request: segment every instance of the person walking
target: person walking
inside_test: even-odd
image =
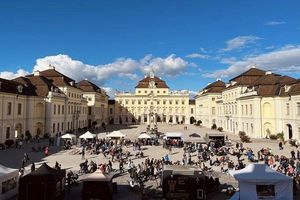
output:
[[[283,150],[283,144],[281,140],[279,143],[279,150]]]
[[[31,172],[35,171],[35,163],[33,161],[31,167]]]

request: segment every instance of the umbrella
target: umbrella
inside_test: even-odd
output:
[[[188,136],[190,137],[202,137],[200,135],[196,133],[193,133]]]
[[[90,133],[92,132],[87,131],[87,132],[80,136],[79,138],[86,139],[93,139],[95,136],[95,134]]]
[[[110,138],[123,138],[127,135],[124,134],[120,131],[114,131],[109,134],[105,136],[107,137]]]
[[[60,137],[63,139],[69,139],[76,138],[76,136],[72,134],[68,134],[70,133],[66,134],[65,134]]]
[[[149,139],[152,137],[148,135],[149,134],[143,133],[137,137],[139,138],[137,139]]]

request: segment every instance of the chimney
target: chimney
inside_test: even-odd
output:
[[[266,73],[265,71],[265,75],[269,75],[273,73],[271,71],[267,71]]]
[[[48,69],[56,70],[55,69],[55,67],[50,64],[49,65]]]
[[[221,81],[221,78],[217,78],[216,81]]]
[[[34,76],[40,76],[40,72],[41,71],[38,70],[34,71]]]
[[[210,85],[211,83],[210,82],[206,85]]]

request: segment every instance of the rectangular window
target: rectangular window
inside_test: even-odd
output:
[[[216,113],[215,109],[216,111],[215,107],[212,107],[212,115],[214,115],[216,114],[215,111]]]
[[[62,114],[64,114],[64,105],[62,105]]]
[[[300,102],[297,102],[297,115],[300,115]]]
[[[245,105],[246,115],[248,115],[248,105]]]
[[[241,108],[242,112],[242,116],[244,113],[244,106],[242,104]]]
[[[55,123],[53,123],[53,133],[55,133]]]
[[[22,113],[22,104],[20,103],[18,103],[18,107],[17,111],[18,115],[21,115]]]
[[[191,108],[191,114],[195,113],[194,112],[193,108]]]
[[[88,115],[91,115],[92,113],[92,107],[90,105],[88,108]]]
[[[172,101],[170,99],[169,104],[172,104]]]
[[[64,123],[62,121],[61,130],[62,131],[64,131]]]
[[[10,137],[10,127],[7,127],[6,130],[6,139],[9,139]]]
[[[55,116],[56,112],[56,105],[54,104],[53,113]]]
[[[290,104],[288,102],[286,105],[286,115],[290,115]]]
[[[252,109],[252,104],[250,104],[250,115],[254,114],[253,113],[253,109],[252,111],[253,107]]]
[[[237,114],[237,105],[235,105],[235,114]]]
[[[58,115],[60,115],[60,105],[58,105]]]
[[[138,104],[140,105],[141,104],[141,100],[138,100]]]
[[[7,107],[7,115],[11,115],[12,109],[12,103],[10,102],[8,102]]]
[[[110,109],[110,113],[112,116],[113,112],[113,109],[111,107]]]

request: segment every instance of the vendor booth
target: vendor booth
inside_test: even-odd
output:
[[[16,169],[8,168],[2,165],[0,165],[0,199],[2,200],[11,199],[16,196],[17,196],[18,188],[18,183],[19,171]]]
[[[211,142],[213,142],[217,145],[214,147],[218,147],[217,148],[222,146],[225,145],[225,137],[224,133],[216,132],[215,133],[213,132],[211,133],[206,133],[205,138],[205,139],[208,145]]]
[[[76,144],[76,135],[68,133],[63,135],[60,137],[66,141],[70,140],[71,142],[71,144]]]
[[[260,199],[277,200],[293,200],[293,180],[289,177],[274,170],[270,168],[264,164],[250,164],[245,168],[241,170],[229,171],[229,172],[234,178],[238,180],[239,184],[239,199],[246,200],[256,200]]]
[[[125,138],[125,136],[127,136],[120,131],[114,131],[105,136],[108,138],[114,139],[118,138],[117,139],[121,138]]]
[[[86,132],[80,136],[78,137],[81,139],[92,139],[96,137],[96,135],[91,133],[91,132],[88,131]]]
[[[139,138],[137,139],[151,139],[151,136],[145,133],[143,133],[137,137]]]
[[[205,176],[202,171],[198,168],[193,166],[169,165],[164,165],[162,175],[162,187],[163,199],[172,200],[179,200],[184,199],[195,200],[206,199],[205,180]]]
[[[112,200],[113,193],[114,189],[114,185],[112,181],[115,174],[110,174],[104,173],[100,171],[96,171],[96,172],[89,174],[82,178],[83,185],[82,188],[82,200],[94,199],[111,200]]]
[[[50,167],[44,162],[38,169],[20,178],[19,183],[19,189],[18,200],[31,200],[35,199],[44,200],[59,200],[64,198],[64,191],[66,171],[64,170],[57,170]]]
[[[181,132],[166,132],[163,138],[166,139],[182,139],[183,135]]]

